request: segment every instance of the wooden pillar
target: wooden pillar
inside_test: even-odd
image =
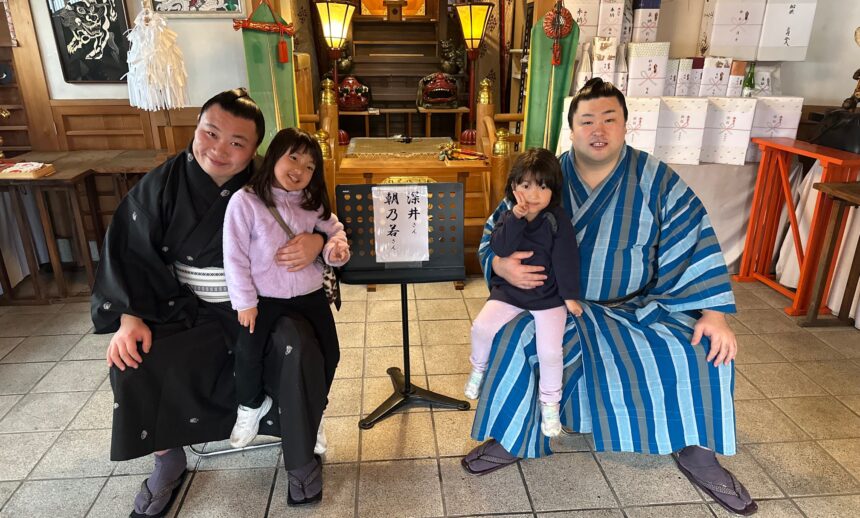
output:
[[[42,61],[29,2],[25,1],[16,1],[9,4],[12,17],[14,21],[18,46],[12,49],[17,84],[27,116],[30,145],[34,151],[55,151],[61,149],[56,129],[54,123],[47,83],[42,65]]]
[[[480,82],[479,91],[475,109],[476,109],[475,119],[476,123],[476,151],[488,154],[492,150],[484,148],[489,144],[483,140],[488,138],[488,130],[483,122],[485,116],[493,117],[495,113],[495,107],[493,100],[492,84],[489,79],[485,79]]]
[[[328,134],[328,140],[332,153],[332,157],[335,157],[338,144],[338,134],[339,130],[338,111],[334,86],[334,82],[330,79],[326,79],[321,82],[321,98],[319,114],[320,122],[320,129],[325,130]]]
[[[510,158],[511,146],[508,140],[509,136],[509,131],[505,128],[500,128],[496,130],[496,140],[492,150],[490,178],[490,210],[493,210],[505,196],[505,192],[510,165]]]

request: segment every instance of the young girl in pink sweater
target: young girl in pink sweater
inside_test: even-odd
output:
[[[328,237],[321,256],[328,265],[341,266],[348,261],[350,254],[343,226],[332,212],[324,179],[322,153],[319,145],[310,134],[300,129],[289,128],[280,131],[271,142],[261,167],[254,174],[246,187],[233,195],[226,210],[223,241],[225,274],[232,308],[238,312],[239,323],[243,326],[236,345],[235,372],[239,406],[237,418],[230,440],[233,447],[244,447],[256,436],[260,420],[271,409],[272,399],[264,393],[262,385],[263,351],[272,326],[283,314],[299,314],[309,321],[315,331],[325,359],[326,389],[330,388],[339,358],[339,348],[334,319],[322,285],[322,266],[315,262],[296,272],[275,264],[275,252],[287,242],[289,237],[269,209],[274,206],[294,235],[319,231]]]

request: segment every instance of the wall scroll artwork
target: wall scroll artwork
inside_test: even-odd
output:
[[[245,6],[246,0],[152,0],[153,9],[167,16],[177,16],[198,17],[202,16],[242,18],[248,15]]]
[[[128,70],[127,60],[128,44],[124,34],[129,30],[125,7],[122,0],[48,0],[54,35],[58,50],[58,55],[66,82],[124,82],[124,76]]]

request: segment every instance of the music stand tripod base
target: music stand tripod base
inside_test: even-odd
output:
[[[390,376],[394,389],[393,394],[365,418],[359,421],[359,427],[363,429],[370,429],[378,422],[397,410],[414,403],[427,402],[461,410],[471,409],[469,401],[459,400],[411,384],[407,391],[405,376],[399,367],[389,367],[386,371]]]

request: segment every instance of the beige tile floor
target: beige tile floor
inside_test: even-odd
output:
[[[458,459],[476,443],[468,437],[474,413],[421,406],[391,417],[370,430],[359,430],[357,420],[377,406],[391,390],[384,369],[401,363],[399,287],[390,285],[368,294],[362,287],[344,286],[344,308],[336,315],[343,353],[326,419],[330,447],[326,456],[324,502],[309,509],[287,508],[285,476],[276,447],[214,458],[188,457],[193,472],[170,516],[193,517],[332,516],[393,517],[416,516],[665,517],[725,516],[724,512],[691,486],[668,458],[592,452],[590,436],[566,436],[556,443],[556,456],[528,461],[484,477],[467,476]],[[737,428],[740,454],[723,460],[759,499],[761,517],[860,517],[860,332],[849,328],[805,330],[780,311],[786,300],[760,285],[736,285],[739,313],[730,320],[740,339],[736,385]],[[148,458],[118,464],[108,460],[112,400],[103,355],[108,337],[91,335],[87,304],[40,307],[0,307],[0,517],[127,517],[133,496],[152,463]],[[480,279],[471,279],[462,292],[447,284],[409,286],[413,381],[438,391],[459,397],[466,376],[470,320],[481,307],[487,292]]]

